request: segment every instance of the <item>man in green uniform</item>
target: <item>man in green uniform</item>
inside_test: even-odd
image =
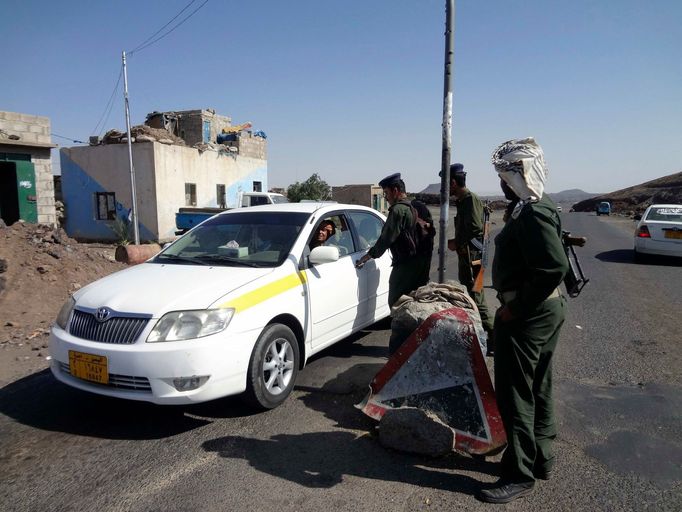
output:
[[[388,304],[391,308],[401,295],[407,294],[425,284],[428,279],[428,270],[430,266],[431,254],[410,254],[408,236],[413,231],[416,220],[414,216],[415,211],[406,197],[405,185],[399,172],[382,179],[379,183],[390,206],[387,219],[380,235],[373,247],[356,262],[356,267],[361,268],[369,259],[381,257],[385,251],[390,249],[393,261],[389,282]]]
[[[493,322],[487,306],[483,289],[479,292],[472,291],[476,278],[481,270],[480,260],[482,255],[484,223],[484,205],[478,196],[466,187],[466,173],[461,163],[455,163],[450,166],[450,195],[456,198],[457,215],[454,220],[455,232],[455,238],[448,240],[448,248],[458,253],[458,280],[466,287],[469,294],[474,300],[478,308],[483,327],[488,336],[488,355],[492,355],[494,342],[493,331]],[[476,260],[479,264],[473,265]]]
[[[490,503],[505,503],[531,493],[536,479],[548,479],[554,464],[552,445],[556,432],[552,394],[552,360],[565,314],[565,301],[558,288],[567,272],[569,264],[562,245],[560,220],[555,205],[543,192],[547,171],[542,150],[532,138],[509,141],[499,146],[493,154],[493,163],[501,179],[501,185],[506,197],[512,201],[508,209],[508,220],[495,240],[495,254],[493,264],[493,285],[502,304],[495,317],[496,346],[494,363],[496,396],[508,443],[501,462],[501,477],[494,487],[480,491],[477,498]]]

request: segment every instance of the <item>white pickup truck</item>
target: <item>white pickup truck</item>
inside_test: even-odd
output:
[[[208,218],[216,214],[232,208],[202,207],[184,207],[179,209],[176,215],[176,225],[177,229],[176,234],[182,234]],[[233,208],[238,208],[269,204],[285,203],[289,201],[282,194],[270,192],[240,192],[238,196],[237,203]]]

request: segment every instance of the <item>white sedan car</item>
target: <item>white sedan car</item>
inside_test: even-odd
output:
[[[636,228],[634,238],[634,253],[636,261],[641,261],[647,255],[673,256],[682,257],[682,205],[668,204],[650,205],[643,215]]]
[[[298,372],[310,356],[390,314],[387,299],[391,259],[388,253],[356,270],[355,263],[378,238],[385,219],[380,213],[362,206],[334,204],[299,203],[260,206],[224,212],[203,222],[145,263],[118,272],[78,290],[62,307],[50,336],[51,371],[60,382],[94,393],[161,404],[195,403],[241,393],[250,402],[263,408],[273,408],[283,402],[292,390]],[[322,221],[332,220],[335,232],[323,245],[309,249]]]

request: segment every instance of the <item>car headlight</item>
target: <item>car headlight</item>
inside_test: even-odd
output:
[[[71,314],[75,306],[75,301],[73,297],[69,297],[69,299],[64,303],[57,316],[56,320],[56,324],[62,329],[66,330],[67,324]]]
[[[234,313],[234,309],[228,308],[226,309],[204,310],[178,311],[165,314],[157,323],[147,338],[147,342],[155,342],[176,341],[203,337],[217,333],[225,329],[228,325]]]

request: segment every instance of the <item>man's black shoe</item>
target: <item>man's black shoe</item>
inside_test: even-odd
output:
[[[518,483],[514,483],[507,481],[499,480],[493,488],[481,490],[476,496],[479,500],[490,503],[501,504],[508,503],[518,498],[528,495],[532,492],[534,486],[534,482]]]

